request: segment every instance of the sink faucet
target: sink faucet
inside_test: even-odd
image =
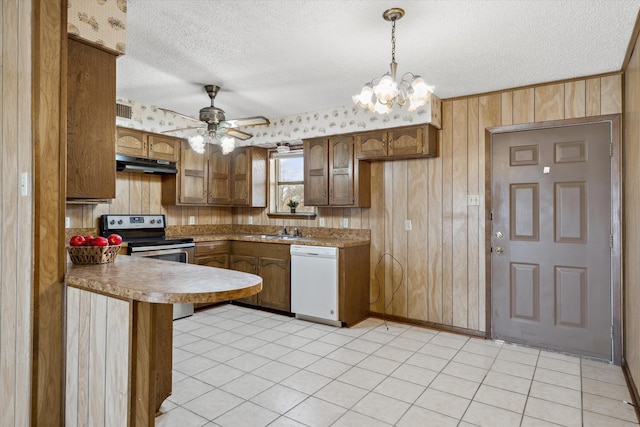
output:
[[[296,227],[294,230],[294,236],[296,237],[300,237],[301,235],[299,230],[300,229]]]
[[[282,235],[288,235],[288,232],[286,226],[283,226]]]

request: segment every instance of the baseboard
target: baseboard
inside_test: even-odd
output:
[[[622,368],[627,385],[631,395],[633,405],[634,405],[636,416],[640,424],[640,395],[636,386],[634,382],[625,359],[623,357],[622,364]]]
[[[441,324],[427,321],[411,319],[392,315],[384,315],[380,313],[370,312],[370,317],[378,318],[409,325],[426,327],[437,330],[475,337],[485,338],[486,332],[474,330],[464,328]]]

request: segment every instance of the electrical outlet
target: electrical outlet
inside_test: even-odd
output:
[[[320,219],[319,217],[319,225],[320,227],[324,227],[325,225],[325,219],[321,217]]]
[[[65,217],[65,228],[70,228],[71,226],[70,217]]]
[[[478,206],[480,203],[480,196],[478,195],[468,195],[468,205],[471,206]]]
[[[347,218],[343,218],[342,221],[342,227],[344,228],[348,228],[349,225],[348,220]]]
[[[247,222],[249,225],[253,224],[253,220],[252,216],[248,216]]]
[[[412,230],[412,225],[411,220],[405,220],[405,230],[408,231]]]
[[[194,225],[195,223],[195,216],[189,216],[188,221],[189,225]]]

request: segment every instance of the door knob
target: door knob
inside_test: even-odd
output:
[[[495,251],[498,254],[502,254],[504,251],[502,247],[497,247]]]

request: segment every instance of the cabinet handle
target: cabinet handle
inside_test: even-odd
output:
[[[146,150],[147,148],[147,144],[146,140],[144,141],[143,142],[143,150]]]
[[[149,151],[153,151],[153,143],[149,143]]]

